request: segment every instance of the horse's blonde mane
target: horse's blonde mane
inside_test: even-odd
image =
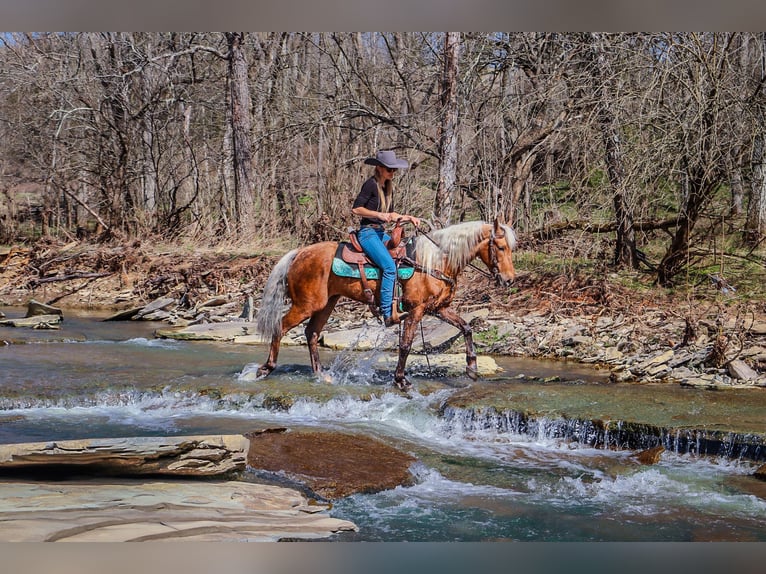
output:
[[[483,229],[487,223],[483,221],[473,221],[452,225],[433,232],[429,237],[434,241],[422,236],[417,239],[415,252],[416,261],[428,271],[436,269],[443,271],[450,270],[458,273],[464,269],[475,256],[477,246],[483,239]],[[501,226],[506,235],[506,241],[513,250],[516,246],[516,235],[510,226],[502,225]]]

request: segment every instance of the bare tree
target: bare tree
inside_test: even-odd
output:
[[[593,57],[592,77],[594,95],[598,121],[603,140],[606,169],[612,190],[614,215],[616,223],[616,237],[614,263],[638,269],[639,263],[634,225],[634,216],[626,196],[627,192],[621,132],[616,115],[612,84],[615,80],[611,62],[612,54],[603,35],[599,33],[591,33],[589,39]]]
[[[253,167],[251,102],[247,62],[244,50],[245,33],[237,32],[226,32],[229,52],[228,57],[232,136],[234,171],[234,188],[237,230],[243,236],[249,235],[255,227],[254,214],[254,186]]]
[[[753,112],[751,116],[754,133],[750,159],[751,171],[751,192],[747,212],[747,218],[745,232],[745,238],[752,246],[758,246],[766,237],[766,149],[766,100],[763,86],[766,82],[766,33],[761,32],[747,45],[752,49],[750,62],[755,72],[755,86],[751,91],[752,95],[751,99]]]
[[[657,269],[659,283],[664,286],[670,285],[678,273],[688,265],[689,249],[693,231],[703,210],[709,203],[716,189],[724,179],[725,154],[729,143],[725,138],[726,131],[724,125],[727,109],[732,103],[725,90],[729,77],[732,34],[717,34],[705,35],[691,34],[667,38],[670,51],[667,61],[658,63],[667,75],[661,94],[666,113],[666,129],[675,134],[674,141],[676,162],[672,169],[678,174],[681,193],[681,202],[676,230],[664,256]],[[674,58],[674,53],[685,54],[690,57]]]
[[[444,224],[450,223],[453,208],[458,165],[458,120],[459,116],[458,93],[458,80],[461,34],[457,32],[449,32],[444,35],[442,91],[441,98],[442,109],[440,126],[441,130],[439,141],[439,175],[433,212],[435,217]]]

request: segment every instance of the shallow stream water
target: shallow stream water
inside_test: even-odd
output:
[[[375,494],[357,495],[335,502],[330,513],[357,523],[360,532],[341,536],[341,540],[388,541],[479,541],[502,540],[545,541],[766,541],[766,484],[750,476],[760,462],[737,457],[702,456],[684,451],[665,451],[655,466],[638,465],[631,450],[596,449],[559,432],[556,413],[614,420],[617,416],[659,425],[681,417],[691,424],[762,432],[766,417],[766,394],[759,389],[726,394],[680,388],[606,384],[605,373],[566,363],[498,359],[504,374],[479,383],[521,398],[548,422],[522,432],[506,426],[479,424],[469,417],[443,417],[439,407],[469,380],[440,380],[441,390],[421,395],[417,388],[431,382],[427,376],[414,376],[415,390],[409,398],[392,391],[366,400],[345,397],[319,401],[308,393],[285,411],[267,410],[248,391],[250,384],[242,375],[265,358],[266,347],[154,339],[154,324],[138,322],[103,322],[99,316],[67,316],[60,331],[37,331],[0,328],[0,340],[15,341],[0,347],[0,443],[26,442],[101,437],[238,433],[273,425],[337,429],[372,436],[416,455],[415,485]],[[367,354],[323,353],[334,384],[387,390],[389,374],[373,372]],[[287,384],[321,385],[310,374],[306,349],[283,347],[274,380]],[[21,316],[24,310],[3,308],[8,317]]]

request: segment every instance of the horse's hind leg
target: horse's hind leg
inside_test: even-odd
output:
[[[271,373],[276,366],[282,335],[272,337],[269,355],[266,362],[260,366],[257,372],[257,377],[264,377]]]
[[[298,309],[294,304],[283,318],[281,333],[272,337],[269,355],[266,362],[260,366],[257,372],[257,376],[262,377],[268,375],[275,369],[280,348],[281,340],[285,333],[294,327],[299,324],[309,316],[306,310]]]
[[[312,315],[306,326],[305,331],[311,362],[312,371],[316,374],[321,372],[322,368],[319,358],[318,349],[318,345],[319,335],[324,327],[336,304],[340,296],[334,296],[329,298],[328,302],[324,308]]]
[[[466,353],[466,373],[470,378],[474,380],[478,378],[477,357],[474,348],[472,336],[472,330],[466,321],[450,308],[445,308],[436,312],[437,316],[449,324],[454,326],[460,330],[464,338]]]

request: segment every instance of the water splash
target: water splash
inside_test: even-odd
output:
[[[346,347],[337,353],[327,370],[328,380],[333,385],[366,385],[381,384],[385,383],[375,366],[382,354],[381,345],[387,332],[378,325],[370,325],[365,323],[358,333],[356,338]],[[360,350],[361,341],[369,342],[370,348],[366,350]]]

